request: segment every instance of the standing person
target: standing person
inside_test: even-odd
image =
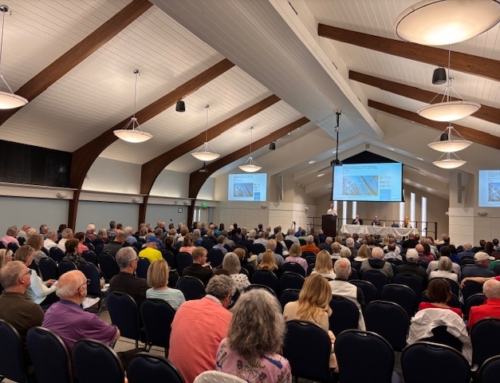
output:
[[[233,280],[228,275],[217,275],[212,278],[208,284],[206,290],[207,295],[201,299],[187,301],[180,306],[175,315],[171,327],[169,358],[178,369],[184,378],[186,383],[192,383],[198,374],[208,370],[213,370],[216,363],[216,354],[220,343],[226,336],[232,316],[228,308],[231,298],[235,290]]]
[[[260,383],[271,382],[292,383],[291,367],[287,359],[280,355],[285,333],[285,324],[277,299],[265,290],[257,289],[243,294],[232,309],[233,314],[226,337],[221,342],[218,349],[216,359],[216,369],[236,376],[250,383]]]
[[[329,215],[337,216],[337,212],[334,208],[334,206],[332,202],[330,205],[330,208],[328,209],[326,214]]]

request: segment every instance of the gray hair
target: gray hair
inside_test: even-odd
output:
[[[31,237],[32,235],[37,234],[37,230],[34,228],[30,228],[26,230],[26,234],[27,238]]]
[[[451,272],[452,270],[452,262],[450,258],[446,256],[441,256],[438,263],[438,270],[441,270]]]
[[[483,292],[488,299],[496,299],[500,298],[500,282],[495,280],[496,279],[488,279],[483,285]]]
[[[79,289],[86,280],[85,275],[81,271],[77,270],[72,270],[67,272],[60,277],[56,289],[56,294],[59,298],[63,299],[67,299],[72,297],[76,295]]]
[[[194,231],[193,229],[193,242],[201,238],[201,231],[199,229],[195,229]]]
[[[256,233],[256,231],[252,229],[252,231],[251,229],[248,235],[249,238],[254,239],[255,239]]]
[[[347,247],[342,247],[340,251],[341,258],[342,257],[348,258],[351,257],[351,250]]]
[[[329,237],[326,237],[325,241],[327,244],[331,244],[333,243],[333,239],[330,235]]]
[[[222,268],[226,270],[231,274],[237,274],[240,272],[241,268],[241,264],[239,259],[237,255],[233,252],[229,252],[224,256],[222,264]]]
[[[349,260],[345,258],[341,258],[336,261],[334,265],[334,269],[336,276],[347,280],[351,272],[351,264]]]
[[[306,238],[306,242],[309,244],[314,243],[314,237],[312,235],[308,235]]]
[[[126,228],[125,226],[124,232],[129,235],[133,235],[133,228],[131,226],[127,226]]]
[[[350,237],[346,239],[346,246],[349,247],[354,247],[354,239]]]
[[[49,239],[55,236],[56,234],[57,236],[57,231],[55,230],[49,230],[47,233],[47,238],[49,238]]]
[[[8,227],[8,228],[6,232],[7,235],[14,237],[18,234],[18,229],[16,225],[15,225]]]
[[[71,235],[73,234],[73,230],[70,228],[66,228],[62,231],[61,236],[62,234],[62,238],[66,238],[69,236],[67,235]]]
[[[263,357],[266,354],[271,354],[280,352],[283,342],[286,329],[284,318],[281,312],[281,307],[277,299],[270,293],[262,289],[254,289],[241,295],[232,310],[233,314],[227,333],[228,345],[246,360]]]
[[[11,261],[4,266],[0,271],[0,282],[4,289],[8,289],[18,284],[18,279],[24,272],[26,265],[20,261]]]
[[[382,248],[378,247],[374,247],[372,250],[372,257],[376,258],[380,258],[380,259],[384,257],[384,253]]]
[[[119,250],[116,255],[116,260],[120,269],[124,269],[128,267],[132,261],[136,259],[137,258],[137,254],[133,248],[131,247],[124,247]]]
[[[214,296],[220,300],[233,295],[235,291],[235,286],[232,278],[226,275],[214,275],[210,280],[206,288],[206,293]]]
[[[407,264],[408,263],[417,263],[419,257],[418,253],[416,249],[408,249],[406,255]]]
[[[276,249],[276,241],[272,239],[268,241],[267,245],[267,249],[272,250],[274,252]]]
[[[92,233],[95,229],[95,224],[91,223],[87,225],[87,231],[92,231]]]

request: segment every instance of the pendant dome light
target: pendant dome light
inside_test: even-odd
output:
[[[261,169],[262,167],[258,165],[257,164],[253,159],[251,155],[244,164],[238,167],[242,170],[242,171],[252,173],[257,171]],[[250,155],[252,152],[252,135],[253,127],[251,127],[250,130],[251,135],[250,150]]]
[[[220,157],[220,154],[214,152],[210,146],[208,142],[208,116],[209,106],[208,104],[205,106],[206,110],[206,136],[204,144],[195,152],[191,153],[192,156],[201,161],[207,162],[212,161]]]

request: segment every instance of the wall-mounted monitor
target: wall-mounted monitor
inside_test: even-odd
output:
[[[267,173],[244,173],[242,174],[229,174],[228,183],[228,201],[254,201],[265,202],[267,199]]]
[[[500,207],[500,170],[479,170],[478,185],[478,194],[479,198],[478,205],[481,207]]]
[[[333,167],[333,176],[332,199],[340,201],[361,201],[384,202],[403,202],[403,168],[402,163],[365,163],[363,164],[347,164]]]

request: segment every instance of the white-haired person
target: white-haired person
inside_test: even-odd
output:
[[[183,294],[180,290],[168,287],[169,267],[167,262],[163,259],[160,259],[153,262],[149,267],[147,273],[147,284],[152,287],[146,291],[146,298],[150,298],[163,299],[168,303],[176,310],[186,300]]]
[[[13,253],[11,250],[7,249],[0,249],[0,269],[4,267],[7,263],[12,261],[13,259]]]
[[[234,375],[250,383],[292,383],[291,367],[287,359],[280,355],[285,335],[285,323],[279,303],[275,297],[263,289],[255,289],[243,294],[236,303],[232,310],[233,315],[227,333],[227,337],[221,341],[216,355],[216,370]]]
[[[452,262],[450,258],[446,256],[441,256],[438,262],[438,270],[431,271],[428,279],[430,280],[434,278],[447,278],[452,280],[458,284],[458,275],[452,271]]]
[[[243,274],[240,274],[241,266],[240,258],[238,256],[235,252],[229,252],[224,255],[222,265],[222,269],[226,270],[229,274],[232,279],[237,290],[241,293],[250,285],[250,281],[248,279],[247,275]]]

